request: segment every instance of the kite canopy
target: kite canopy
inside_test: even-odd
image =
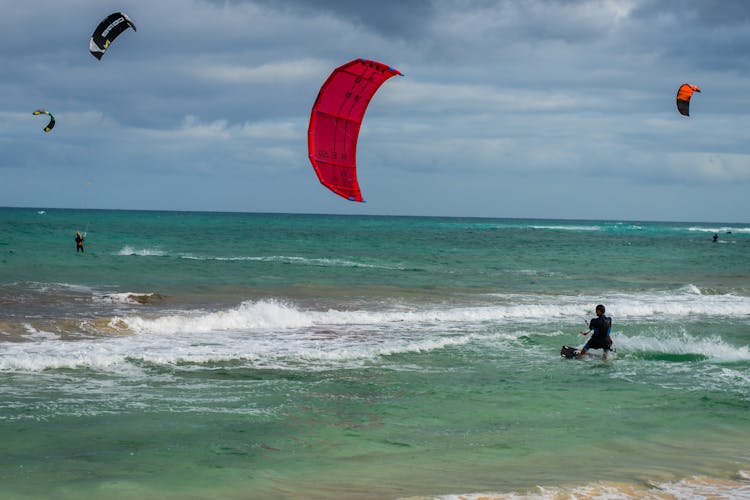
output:
[[[310,160],[321,183],[335,193],[351,201],[363,202],[356,174],[356,149],[359,131],[367,107],[372,97],[382,84],[394,75],[403,75],[399,71],[376,61],[357,59],[335,69],[322,86],[312,109],[308,132],[308,151]]]
[[[111,43],[116,38],[125,30],[129,27],[136,31],[136,27],[130,18],[125,13],[115,12],[106,17],[97,27],[94,31],[90,40],[90,51],[93,56],[100,60]]]
[[[43,109],[39,109],[32,112],[33,115],[39,115],[44,114],[49,116],[50,120],[46,127],[44,129],[45,133],[50,131],[54,128],[55,124],[55,119],[53,115],[48,111]]]
[[[681,114],[685,116],[689,116],[689,108],[690,100],[694,92],[701,92],[700,88],[696,85],[685,83],[679,87],[676,98],[676,102],[678,110]]]

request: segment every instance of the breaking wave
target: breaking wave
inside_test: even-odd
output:
[[[244,302],[234,307],[217,310],[144,311],[91,321],[70,322],[81,333],[78,337],[66,327],[63,332],[38,326],[19,343],[7,342],[0,354],[0,370],[39,370],[64,367],[87,367],[96,369],[130,363],[134,360],[163,364],[202,363],[238,360],[250,362],[254,366],[287,367],[301,363],[309,367],[360,364],[393,354],[422,352],[475,342],[514,342],[531,331],[537,332],[540,320],[565,328],[576,318],[586,318],[595,304],[591,297],[522,295],[497,295],[491,304],[447,307],[433,304],[372,304],[372,309],[313,309],[275,299]],[[680,331],[679,325],[687,317],[717,316],[744,321],[750,313],[750,298],[731,294],[706,295],[693,286],[679,290],[610,296],[615,319],[659,316],[662,323],[671,318],[676,326],[665,326],[664,331],[648,335],[616,332],[616,347],[632,358],[683,361],[709,360],[720,363],[750,360],[750,348],[733,346],[719,336],[699,337]],[[156,294],[117,293],[99,297],[117,303],[141,299],[146,303],[158,299]],[[558,329],[545,335],[558,336],[562,330]]]
[[[163,251],[158,249],[148,248],[141,248],[137,249],[130,246],[125,246],[115,254],[122,256],[165,256],[168,254]]]
[[[566,498],[583,498],[595,500],[608,500],[612,499],[625,500],[657,500],[690,498],[697,499],[718,498],[731,499],[750,498],[750,483],[746,479],[746,473],[741,473],[738,479],[721,479],[702,476],[696,476],[673,482],[664,482],[654,483],[649,486],[641,484],[621,482],[599,482],[569,487],[545,487],[539,486],[534,490],[526,492],[498,493],[474,493],[455,495],[442,495],[435,498],[442,500],[550,500]]]
[[[262,256],[220,256],[202,255],[187,253],[174,253],[154,248],[135,248],[131,246],[125,246],[115,254],[123,256],[158,257],[170,256],[182,259],[201,261],[234,262],[268,262],[307,266],[324,267],[365,268],[396,270],[407,270],[403,266],[374,262],[359,261],[345,258],[313,258],[297,256],[280,255]]]

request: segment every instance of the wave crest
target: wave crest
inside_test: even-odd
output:
[[[158,249],[148,248],[142,248],[138,249],[131,246],[125,246],[115,254],[122,256],[163,256],[168,255],[163,251]]]

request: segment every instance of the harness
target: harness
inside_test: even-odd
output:
[[[610,336],[611,327],[612,323],[612,318],[602,315],[591,321],[594,331],[592,338],[599,338],[603,339]]]

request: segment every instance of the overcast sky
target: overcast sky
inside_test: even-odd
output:
[[[750,1],[653,1],[337,0],[105,0],[0,0],[0,206],[413,215],[750,222]],[[357,156],[359,182],[366,204],[352,203],[321,186],[307,157],[307,132],[310,110],[321,85],[335,67],[359,57],[381,61],[405,73],[386,82],[372,100],[361,128]],[[87,50],[92,31],[103,18],[116,10],[127,13],[138,29],[125,31],[98,62]],[[676,88],[688,81],[704,90],[692,98],[690,118],[676,113]],[[36,108],[47,108],[57,117],[56,129],[44,134],[45,117],[31,115]]]

